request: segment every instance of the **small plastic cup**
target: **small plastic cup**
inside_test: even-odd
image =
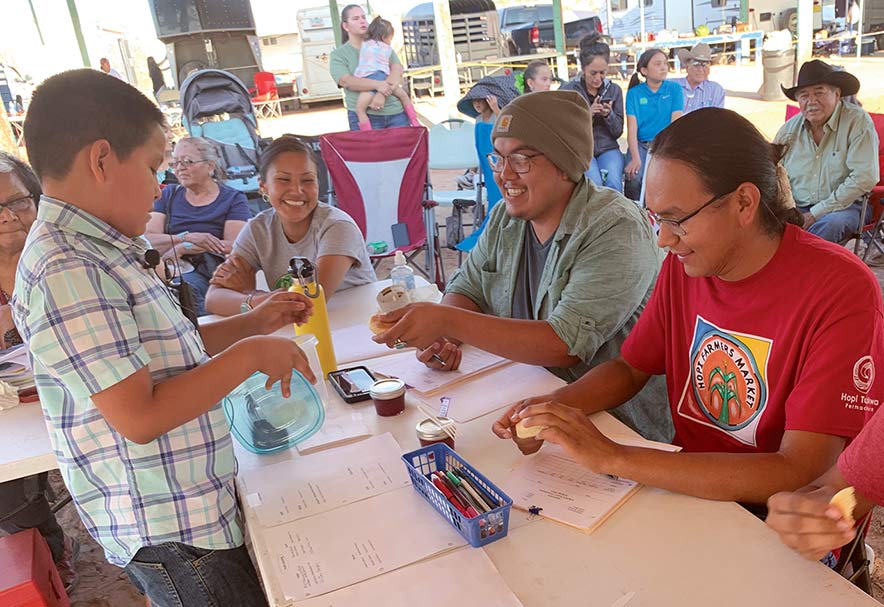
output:
[[[294,338],[295,343],[302,349],[307,357],[309,365],[316,378],[316,382],[314,386],[318,393],[324,405],[328,402],[328,395],[325,378],[323,374],[317,350],[318,342],[317,338],[312,334],[303,334]]]
[[[370,390],[370,395],[375,405],[376,413],[380,416],[386,417],[395,416],[404,412],[405,406],[405,384],[402,380],[391,378],[376,381],[372,386]]]

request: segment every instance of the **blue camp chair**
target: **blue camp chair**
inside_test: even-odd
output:
[[[479,175],[485,192],[487,203],[487,210],[481,220],[477,216],[476,221],[479,225],[457,245],[457,249],[462,252],[468,252],[474,247],[487,222],[487,218],[494,205],[501,200],[502,195],[494,179],[494,175],[487,160],[487,155],[494,151],[491,139],[491,134],[494,123],[482,122],[476,124],[474,129],[475,139],[475,147],[478,158],[480,171]],[[481,207],[481,201],[477,204],[477,209]]]

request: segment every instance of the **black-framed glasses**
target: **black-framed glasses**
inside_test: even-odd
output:
[[[682,226],[685,222],[689,220],[711,205],[729,195],[731,192],[726,193],[726,194],[715,196],[697,209],[686,216],[678,220],[668,219],[661,218],[657,213],[649,210],[649,214],[658,225],[667,227],[675,236],[682,237],[687,233]]]
[[[196,160],[184,159],[171,159],[170,165],[173,169],[176,168],[180,165],[187,169],[198,163],[209,162],[205,159]]]
[[[516,153],[505,156],[495,153],[491,153],[486,156],[492,171],[496,173],[502,173],[506,165],[509,164],[510,169],[518,174],[524,174],[530,171],[531,167],[531,159],[544,155],[540,153],[529,155]]]
[[[0,212],[5,209],[15,214],[32,209],[35,201],[34,195],[27,195],[9,201],[0,205]]]

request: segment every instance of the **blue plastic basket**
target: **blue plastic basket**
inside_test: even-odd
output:
[[[420,449],[407,453],[402,456],[414,487],[473,547],[479,547],[507,536],[510,510],[513,503],[511,499],[448,446],[442,443],[436,443]],[[434,471],[454,470],[468,477],[476,489],[482,492],[482,497],[499,506],[490,511],[468,519],[454,507],[426,476]]]

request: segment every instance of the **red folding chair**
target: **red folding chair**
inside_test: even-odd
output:
[[[274,74],[267,72],[257,72],[254,76],[255,87],[250,88],[249,91],[252,95],[252,102],[257,103],[269,101],[278,99],[278,91]]]
[[[331,188],[329,200],[353,218],[368,243],[387,243],[387,250],[382,253],[371,253],[373,264],[402,250],[408,261],[430,281],[444,289],[445,280],[434,210],[436,203],[428,199],[428,131],[420,126],[367,131],[352,131],[322,135],[320,139],[321,154],[329,173]],[[422,251],[424,255],[424,265],[414,261]]]

